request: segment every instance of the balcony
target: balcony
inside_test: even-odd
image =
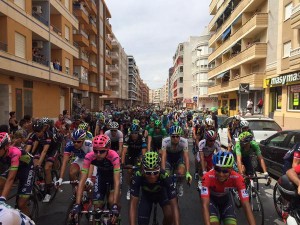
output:
[[[95,62],[91,62],[89,68],[89,72],[97,74],[98,73],[97,68],[97,64]]]
[[[111,24],[110,24],[108,19],[107,18],[105,24],[106,26],[107,34],[112,34],[112,28]]]
[[[92,41],[90,41],[89,46],[85,49],[89,52],[97,55],[98,54],[97,49],[96,43]]]
[[[0,42],[0,50],[6,52],[7,52],[7,44],[2,42]]]
[[[118,86],[119,84],[119,79],[112,79],[111,82],[110,80],[108,84],[111,86]]]
[[[73,38],[74,42],[77,42],[79,46],[84,47],[89,47],[89,43],[88,36],[85,31],[81,30],[79,30],[79,31],[73,30]]]
[[[48,27],[49,25],[49,21],[40,14],[33,11],[32,14],[32,16]]]
[[[119,72],[119,68],[118,65],[109,65],[108,68],[109,72],[112,73],[118,73]]]
[[[217,4],[218,0],[211,0],[211,2],[209,6],[209,11],[210,15],[215,15],[215,14],[217,10]]]
[[[106,51],[105,58],[106,62],[110,65],[112,64],[111,52],[107,50]]]
[[[290,61],[290,69],[295,70],[299,70],[300,68],[300,47],[293,49],[291,49],[289,61]]]
[[[112,75],[110,73],[106,72],[105,74],[105,78],[108,80],[112,80]]]
[[[74,66],[82,66],[88,69],[89,69],[89,65],[87,56],[84,54],[80,53],[79,55],[79,59],[74,59]]]
[[[119,58],[119,54],[116,52],[111,52],[110,57],[111,55],[112,60],[118,60]]]
[[[210,22],[209,21],[208,30],[210,31],[215,30],[216,23],[218,19],[222,14],[225,10],[227,6],[228,8],[228,2],[229,4],[230,0],[222,0],[223,2],[221,6],[220,6],[218,10],[215,9],[218,7],[215,7],[214,12],[214,14],[210,13],[212,15],[214,15]],[[219,0],[215,1],[215,2],[219,2],[217,1]],[[215,6],[217,5],[216,3]]]
[[[291,28],[294,29],[300,29],[300,3],[298,3],[292,10],[292,14],[290,20],[291,18]]]
[[[91,20],[90,18],[89,23],[87,26],[87,30],[91,33],[95,35],[97,35],[97,27],[96,23],[92,18]]]
[[[250,90],[257,89],[257,88],[262,89],[263,87],[263,80],[265,76],[265,73],[256,73],[252,74],[248,74],[242,75],[240,77],[233,79],[228,82],[217,84],[208,88],[208,94],[210,95],[228,92],[239,90],[239,84],[242,83],[249,83],[250,85]]]
[[[89,15],[88,13],[82,4],[78,3],[74,3],[73,6],[73,11],[75,16],[78,20],[80,22],[88,25],[89,23]]]
[[[78,78],[69,75],[56,70],[52,71],[50,70],[49,66],[46,66],[40,63],[37,63],[33,61],[29,61],[25,59],[12,55],[4,51],[0,51],[0,71],[3,73],[10,74],[17,77],[21,77],[24,79],[37,80],[41,80],[47,82],[51,81],[57,83],[63,84],[69,87],[74,87],[78,86]],[[6,45],[0,44],[1,50]]]
[[[87,2],[89,3],[88,4],[91,10],[91,13],[96,16],[97,14],[97,6],[95,0],[91,0]]]
[[[112,39],[109,34],[106,36],[105,42],[106,40],[106,44],[111,51],[112,47]]]
[[[256,36],[258,33],[267,28],[268,24],[268,14],[266,13],[260,13],[256,14],[248,21],[238,30],[227,39],[222,45],[217,48],[212,52],[208,58],[209,63],[210,62],[232,46],[239,40],[245,37],[251,36],[252,37]],[[212,43],[208,44],[211,45]]]
[[[113,98],[119,98],[119,92],[117,91],[112,91],[110,97]]]
[[[254,43],[252,46],[232,57],[228,60],[217,66],[208,72],[208,79],[211,79],[216,76],[224,72],[240,65],[244,63],[250,63],[257,60],[264,58],[266,58],[267,54],[267,44],[265,43]]]
[[[94,93],[98,93],[97,83],[95,82],[91,82],[90,80],[89,85],[89,91]]]

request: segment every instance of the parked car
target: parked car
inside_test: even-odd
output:
[[[227,115],[217,115],[218,121],[218,127],[220,127],[228,117]]]
[[[253,131],[255,139],[258,143],[262,140],[264,140],[276,133],[282,131],[282,128],[272,119],[267,117],[257,116],[250,116],[248,117],[244,117],[240,118],[249,122],[249,128]],[[218,130],[221,145],[222,145],[226,147],[228,146],[227,128],[228,124],[232,121],[233,117],[228,117],[223,123]]]
[[[285,131],[279,132],[264,140],[263,139],[260,143],[260,147],[269,173],[273,174],[274,175],[279,178],[282,175],[283,171],[283,158],[287,151],[291,150],[295,144],[295,143],[299,142],[300,138],[300,130],[289,130]]]

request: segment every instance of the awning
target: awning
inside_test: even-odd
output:
[[[222,40],[224,40],[231,32],[231,28],[230,26],[227,30],[226,29],[222,35]]]
[[[216,77],[217,79],[222,78],[230,71],[226,71],[220,74]]]

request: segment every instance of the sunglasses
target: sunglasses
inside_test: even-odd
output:
[[[103,154],[107,152],[107,150],[93,150],[95,154]]]
[[[149,176],[154,175],[158,175],[160,171],[160,169],[154,171],[150,171],[144,170],[145,175]]]
[[[112,132],[117,132],[117,130],[109,130]]]
[[[175,138],[179,138],[181,137],[177,135],[173,135],[170,137]]]
[[[82,143],[82,141],[73,141],[73,143]]]
[[[226,174],[230,172],[230,169],[223,169],[219,167],[214,167],[214,169],[217,173],[221,173],[222,172],[224,174]]]
[[[131,134],[138,134],[138,132],[131,132]]]
[[[211,143],[216,141],[214,140],[207,140],[207,142],[211,142]]]

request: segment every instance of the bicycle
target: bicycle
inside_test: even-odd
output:
[[[256,224],[261,225],[259,224],[264,225],[264,211],[262,202],[258,191],[255,186],[254,181],[255,180],[257,180],[257,184],[259,179],[266,179],[265,177],[261,177],[255,176],[257,177],[250,176],[246,176],[245,179],[246,187],[247,193],[248,191],[250,205],[254,215],[255,221],[256,219]],[[236,189],[230,189],[232,199],[235,205],[238,209],[241,208],[242,204],[241,203],[240,198]],[[271,182],[271,181],[270,177],[265,185],[269,186]]]

